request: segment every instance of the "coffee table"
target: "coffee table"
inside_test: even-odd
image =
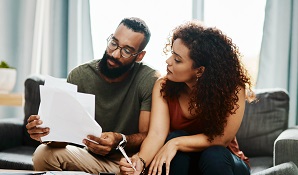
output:
[[[18,170],[4,169],[0,169],[0,175],[92,175],[92,174],[81,171],[49,171],[43,172],[45,171],[39,171],[23,170]]]

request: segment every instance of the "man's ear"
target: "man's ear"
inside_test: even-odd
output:
[[[197,68],[196,76],[197,78],[201,77],[205,70],[205,67],[203,66],[199,66],[201,67]]]
[[[143,61],[142,60],[146,53],[146,51],[143,51],[137,55],[136,63],[137,62]]]

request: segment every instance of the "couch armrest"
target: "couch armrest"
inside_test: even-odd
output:
[[[35,74],[28,76],[24,83],[25,89],[25,100],[24,111],[25,115],[24,120],[24,126],[28,123],[27,122],[28,118],[32,115],[34,115],[38,114],[38,111],[40,103],[40,91],[39,86],[44,84],[44,76],[39,74]],[[24,127],[23,130],[24,134],[23,141],[25,146],[32,146],[37,147],[39,144],[40,143],[30,138],[30,136],[28,133],[26,128]]]
[[[292,162],[285,162],[287,163],[283,163],[273,167],[267,169],[253,174],[254,175],[297,175],[298,171],[298,169],[296,165]]]
[[[23,131],[23,121],[22,119],[10,118],[8,119],[0,119],[0,151],[8,148],[12,148],[13,147],[22,145]]]
[[[298,165],[298,126],[294,126],[296,127],[292,127],[282,132],[277,139],[276,139],[274,143],[274,147],[273,164],[276,165],[286,162],[287,162],[291,161],[297,165]]]

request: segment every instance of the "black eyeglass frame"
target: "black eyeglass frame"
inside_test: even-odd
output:
[[[108,48],[113,51],[118,50],[116,49],[120,48],[120,53],[121,57],[126,58],[128,58],[126,59],[133,57],[131,56],[136,56],[142,52],[143,50],[137,53],[130,53],[131,55],[127,57],[123,56],[122,51],[123,47],[124,49],[125,47],[118,46],[120,45],[116,42],[114,42],[118,45],[117,46],[115,49],[111,49],[109,46],[109,42],[112,40],[115,40],[112,38],[113,34],[111,34],[107,39],[107,48]]]

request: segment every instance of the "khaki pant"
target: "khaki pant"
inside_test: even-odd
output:
[[[120,174],[119,166],[119,162],[121,157],[121,153],[108,157],[98,156],[94,156],[85,149],[74,146],[69,145],[64,148],[53,148],[42,144],[38,146],[33,155],[33,159],[34,169],[37,171],[61,171],[65,170],[72,171],[84,171],[93,174],[97,174],[100,172],[113,172],[117,174]]]

